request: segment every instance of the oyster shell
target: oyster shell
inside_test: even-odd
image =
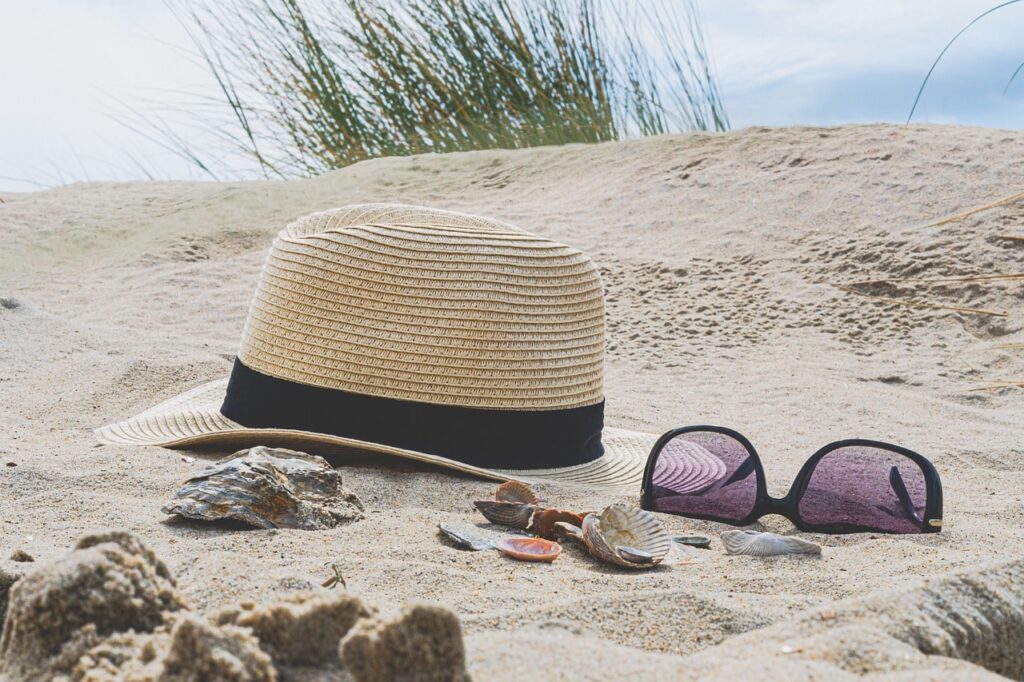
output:
[[[507,556],[521,561],[544,562],[553,562],[560,555],[562,548],[558,543],[539,538],[514,537],[500,540],[496,544],[497,549]]]
[[[342,486],[341,474],[321,457],[296,451],[259,446],[240,451],[206,467],[197,475],[189,479],[170,502],[162,508],[162,512],[202,520],[232,519],[260,528],[291,528],[316,530],[335,527],[341,523],[363,519],[363,506],[357,497]]]
[[[539,505],[540,500],[531,488],[526,484],[520,481],[506,481],[498,487],[495,494],[495,500],[499,502],[504,502],[533,505],[535,506]]]
[[[599,514],[590,514],[584,518],[582,528],[583,539],[592,555],[600,560],[620,566],[634,568],[647,568],[658,564],[665,558],[672,546],[672,540],[658,519],[650,512],[620,504],[613,504]]]
[[[765,557],[769,556],[792,555],[821,555],[821,547],[814,543],[792,536],[783,536],[767,532],[760,532],[749,530],[736,530],[723,532],[721,538],[727,554]]]
[[[522,530],[526,530],[529,526],[534,513],[538,507],[528,504],[492,501],[477,501],[473,503],[481,513],[492,523]]]

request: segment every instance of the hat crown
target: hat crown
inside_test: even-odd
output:
[[[256,372],[298,383],[372,396],[445,405],[510,410],[550,410],[595,405],[603,398],[604,308],[600,276],[591,260],[576,249],[523,231],[499,221],[440,210],[394,205],[359,205],[312,214],[287,226],[276,238],[264,266],[244,330],[238,359]]]

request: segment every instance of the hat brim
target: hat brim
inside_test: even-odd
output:
[[[117,444],[152,445],[173,448],[206,447],[242,448],[258,445],[313,449],[333,448],[401,457],[493,480],[517,480],[540,483],[547,482],[596,488],[622,488],[640,485],[648,453],[657,439],[657,435],[605,427],[601,437],[606,451],[600,458],[584,464],[560,468],[521,470],[487,469],[466,464],[441,456],[333,435],[298,430],[254,428],[245,427],[225,417],[220,411],[227,385],[227,379],[220,379],[202,385],[157,405],[133,418],[96,429],[95,433],[103,441]]]

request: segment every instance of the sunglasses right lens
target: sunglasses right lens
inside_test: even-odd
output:
[[[924,518],[927,501],[926,475],[915,461],[898,452],[871,446],[847,446],[830,451],[816,465],[798,504],[800,518],[806,523],[815,526],[837,526],[845,529],[894,533],[921,533],[928,520]]]
[[[694,431],[679,434],[666,443],[655,460],[650,489],[650,506],[653,511],[689,516],[715,519],[735,523],[745,518],[753,511],[757,496],[757,475],[753,457],[743,444],[728,435],[710,431]]]

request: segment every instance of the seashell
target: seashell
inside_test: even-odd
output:
[[[562,538],[568,538],[582,542],[583,542],[582,528],[570,523],[558,521],[553,524],[554,531],[557,537]]]
[[[473,503],[481,513],[492,523],[522,530],[528,529],[532,517],[537,508],[530,504],[490,501],[477,501]]]
[[[723,531],[721,538],[727,554],[765,557],[769,556],[790,555],[821,555],[821,546],[794,536],[783,536],[772,533],[746,530]]]
[[[363,506],[357,497],[342,486],[341,474],[321,457],[296,451],[259,446],[240,451],[206,467],[197,475],[189,479],[170,502],[162,508],[162,512],[202,520],[232,519],[260,528],[294,528],[312,530],[331,528],[342,523],[362,519]]]
[[[441,523],[437,526],[441,534],[449,539],[457,545],[463,548],[473,551],[479,551],[493,549],[497,546],[494,540],[486,536],[475,527],[456,526],[449,524]]]
[[[658,519],[649,512],[621,504],[613,504],[605,509],[600,515],[590,514],[584,518],[582,528],[583,539],[592,555],[603,561],[625,567],[638,568],[651,567],[661,562],[672,548],[672,540]]]
[[[673,536],[672,541],[678,544],[690,546],[705,549],[710,548],[711,539],[710,537],[701,535],[681,535],[677,536]]]
[[[620,557],[635,564],[651,564],[655,563],[655,558],[653,554],[631,547],[619,547],[618,552]]]
[[[535,506],[539,505],[540,500],[531,488],[526,484],[520,481],[511,480],[501,484],[497,489],[495,495],[495,500],[499,502],[505,502],[531,505]]]
[[[721,459],[699,444],[683,439],[671,440],[671,456],[659,458],[658,477],[653,484],[666,488],[679,495],[699,494],[708,490],[724,477],[727,472],[727,467]]]
[[[502,539],[496,543],[497,549],[507,556],[523,561],[542,562],[553,562],[560,555],[562,548],[558,543],[539,538],[516,537]]]
[[[566,523],[578,527],[582,527],[583,516],[575,513],[556,509],[539,509],[534,514],[531,520],[528,530],[543,538],[551,540],[555,538],[555,523]]]

